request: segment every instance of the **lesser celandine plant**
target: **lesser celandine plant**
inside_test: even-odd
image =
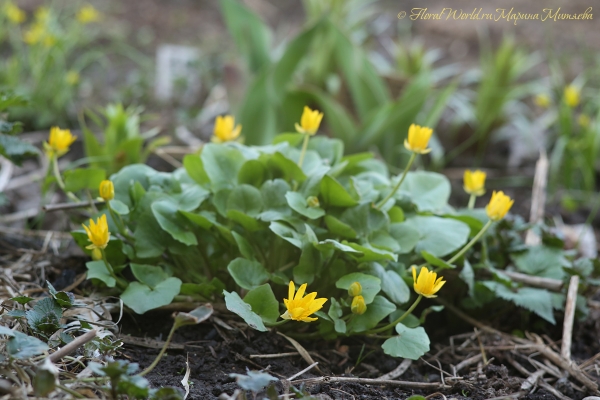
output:
[[[486,209],[456,210],[449,206],[450,184],[442,174],[408,170],[392,181],[385,165],[368,153],[345,155],[342,141],[312,134],[326,118],[309,110],[310,122],[299,120],[299,132],[280,135],[268,146],[246,146],[234,140],[205,144],[199,154],[185,156],[182,167],[170,173],[158,172],[145,165],[129,165],[109,177],[112,184],[101,182],[98,193],[107,201],[107,209],[98,212],[96,225],[107,222],[111,235],[98,259],[87,263],[88,277],[119,294],[124,304],[138,314],[177,301],[219,301],[223,294],[227,308],[241,317],[252,328],[263,332],[273,326],[291,336],[332,338],[365,334],[384,339],[383,351],[394,356],[416,359],[429,350],[429,339],[421,324],[427,314],[440,308],[427,300],[453,290],[445,283],[460,270],[459,279],[473,289],[472,301],[479,301],[482,290],[492,291],[537,313],[540,309],[520,300],[531,294],[504,287],[506,281],[476,281],[474,268],[494,271],[484,256],[487,248],[495,245],[513,201],[501,192],[494,192]],[[414,125],[405,147],[415,154],[426,154],[431,130]],[[91,223],[84,231],[73,232],[74,239],[84,248],[95,240]],[[237,129],[232,118],[222,132],[232,132]],[[491,226],[496,226],[491,234],[485,235]],[[426,309],[418,315],[419,304]],[[541,311],[544,319],[552,316]],[[483,239],[482,247],[474,246]]]

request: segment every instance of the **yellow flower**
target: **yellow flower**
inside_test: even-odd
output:
[[[45,35],[42,42],[45,47],[50,47],[54,46],[55,43],[56,45],[56,38],[54,35],[48,34],[46,35]]]
[[[100,197],[106,201],[112,200],[114,197],[114,187],[113,183],[109,180],[104,180],[100,183],[99,187],[99,191]]]
[[[5,5],[4,9],[4,13],[8,19],[12,22],[16,24],[20,24],[26,20],[26,16],[25,12],[11,2],[10,2]]]
[[[414,289],[416,293],[423,296],[429,298],[438,297],[434,294],[437,293],[446,282],[442,277],[437,278],[437,273],[430,271],[423,265],[417,278],[417,270],[416,266],[412,266],[412,272],[414,283]]]
[[[359,295],[353,298],[351,305],[351,312],[354,314],[361,315],[365,313],[367,309],[367,305],[365,303],[363,296]]]
[[[319,318],[312,318],[308,316],[321,309],[323,305],[327,300],[326,298],[322,298],[316,299],[317,294],[316,291],[305,296],[304,295],[307,285],[306,283],[301,285],[294,297],[295,287],[294,282],[290,280],[289,287],[288,299],[284,299],[284,303],[287,309],[285,313],[280,316],[284,319],[290,319],[298,321],[309,322],[315,321]]]
[[[324,114],[316,110],[312,110],[307,106],[305,106],[301,118],[300,124],[296,123],[295,126],[296,130],[300,133],[311,135],[315,135],[319,127],[322,120]]]
[[[50,10],[46,7],[39,7],[36,11],[35,16],[35,20],[41,23],[45,23],[50,17]]]
[[[57,127],[52,127],[50,131],[48,143],[44,142],[44,147],[49,157],[55,156],[59,157],[63,155],[68,152],[70,145],[76,140],[76,136],[71,134],[70,130],[66,129],[61,129]]]
[[[580,90],[576,87],[573,85],[568,85],[564,90],[564,98],[565,102],[568,106],[572,108],[577,107],[580,101]]]
[[[580,116],[579,114],[578,121],[579,125],[584,128],[588,128],[590,126],[591,122],[591,120],[589,116],[585,114],[581,114]]]
[[[497,221],[501,219],[505,216],[512,206],[514,202],[510,197],[506,195],[501,191],[498,192],[494,191],[491,198],[489,203],[486,207],[486,212],[489,218],[493,221]]]
[[[89,227],[82,225],[86,232],[89,240],[92,244],[85,247],[90,250],[98,249],[102,249],[106,248],[110,238],[110,234],[107,223],[106,214],[104,214],[98,218],[96,224],[91,218],[89,222]]]
[[[407,140],[405,138],[404,145],[406,149],[415,153],[422,154],[427,154],[432,150],[427,148],[429,141],[433,131],[431,128],[425,127],[420,126],[415,124],[411,124],[409,128]]]
[[[361,295],[362,291],[362,287],[360,283],[358,282],[353,282],[348,289],[348,292],[349,296],[353,297]]]
[[[28,30],[24,32],[23,40],[29,45],[33,45],[39,42],[45,34],[45,29],[43,25],[37,24],[33,24]]]
[[[549,107],[551,103],[551,99],[549,95],[545,94],[538,94],[535,98],[534,100],[535,104],[542,108],[547,108]]]
[[[212,140],[213,142],[218,143],[226,142],[235,140],[239,137],[243,126],[239,125],[235,126],[235,121],[234,117],[230,115],[224,116],[217,116],[215,123]]]
[[[78,72],[73,70],[70,71],[66,73],[65,79],[68,84],[72,86],[77,85],[80,79],[80,76]]]
[[[90,5],[86,5],[79,10],[76,15],[76,19],[83,24],[91,23],[99,20],[101,15],[94,7]]]
[[[464,185],[464,190],[469,194],[477,196],[482,196],[485,192],[485,187],[486,173],[482,171],[478,170],[475,171],[465,170],[463,179]]]

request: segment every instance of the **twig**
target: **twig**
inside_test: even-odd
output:
[[[288,381],[292,381],[296,378],[302,375],[318,365],[318,362],[316,362],[312,364],[308,366],[308,367],[294,375],[287,379]]]
[[[408,381],[373,379],[366,378],[346,377],[341,377],[323,376],[320,377],[298,380],[294,383],[321,383],[319,382],[328,383],[356,383],[374,385],[383,385],[398,386],[411,389],[423,389],[427,390],[444,389],[449,389],[452,387],[441,383],[412,382]]]
[[[22,210],[11,214],[0,216],[0,223],[9,223],[31,218],[38,215],[39,213],[37,208],[32,208],[30,209]]]
[[[412,360],[408,359],[404,359],[395,369],[377,378],[377,379],[384,380],[396,379],[397,378],[404,374],[412,364]]]
[[[267,359],[274,358],[280,358],[292,356],[297,356],[301,355],[297,352],[290,352],[286,353],[268,354],[254,354],[249,356],[250,359],[257,358],[263,358]]]
[[[539,381],[539,386],[556,397],[561,400],[572,400],[571,398],[564,395],[549,384],[543,380]]]
[[[46,212],[52,212],[62,210],[67,210],[81,208],[89,207],[93,204],[94,206],[104,204],[104,200],[96,200],[92,202],[88,201],[83,202],[69,203],[49,204],[42,207],[42,210]]]
[[[546,191],[548,171],[549,164],[546,153],[543,149],[536,164],[536,168],[534,178],[532,194],[532,201],[530,213],[530,224],[536,224],[543,219],[546,197]],[[532,229],[529,229],[526,235],[525,244],[532,246],[539,244],[541,240],[539,236],[534,233]]]
[[[563,329],[561,348],[561,356],[567,360],[571,360],[571,355],[572,333],[576,306],[577,294],[579,283],[579,275],[573,275],[570,280],[566,301],[565,312],[564,316]]]
[[[530,286],[538,287],[543,288],[554,291],[560,291],[564,283],[560,280],[549,278],[533,276],[517,272],[504,270],[503,273],[510,277],[513,281],[526,284]]]
[[[542,370],[538,370],[530,374],[525,381],[522,382],[520,389],[524,391],[530,392],[534,387],[538,381],[539,379],[540,381],[543,375],[544,375],[546,371]]]
[[[10,181],[13,171],[14,167],[12,163],[7,159],[1,156],[0,157],[0,192],[4,192],[5,189]]]
[[[455,370],[457,372],[466,367],[477,363],[482,360],[483,356],[483,352],[472,357],[466,359],[456,365]]]
[[[62,358],[70,354],[76,350],[80,347],[92,340],[96,337],[97,332],[95,329],[89,331],[75,339],[57,351],[53,353],[49,356],[49,360],[54,363],[57,363]]]

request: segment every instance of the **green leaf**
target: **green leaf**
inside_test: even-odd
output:
[[[186,218],[191,222],[200,227],[206,230],[210,229],[216,222],[216,219],[214,213],[207,211],[200,211],[198,214],[179,210],[178,213]]]
[[[247,239],[236,232],[232,230],[232,234],[238,246],[241,255],[246,259],[255,260],[255,253],[254,249]]]
[[[12,162],[20,166],[23,160],[28,157],[34,156],[39,154],[39,150],[35,147],[28,143],[19,139],[16,137],[3,134],[0,134],[0,154],[8,159]]]
[[[458,249],[465,244],[470,233],[469,227],[460,221],[432,216],[416,216],[408,219],[403,224],[413,228],[419,232],[419,240],[416,246],[416,251],[420,252],[424,250],[437,257],[442,257]]]
[[[202,159],[198,155],[194,154],[187,154],[183,159],[183,164],[186,171],[190,177],[200,185],[204,185],[210,182],[210,180],[204,169]]]
[[[571,266],[564,254],[564,250],[549,247],[542,245],[529,247],[525,252],[511,255],[512,260],[519,271],[526,273],[530,275],[562,280],[566,274],[563,268]]]
[[[302,248],[302,242],[301,235],[297,231],[285,224],[280,222],[271,222],[269,227],[271,231],[277,235],[290,243],[296,247]]]
[[[312,242],[305,237],[299,262],[293,269],[294,281],[298,283],[306,283],[311,284],[314,280],[315,276],[321,268],[322,262],[322,255],[314,246]]]
[[[394,223],[390,225],[390,233],[400,246],[399,254],[406,254],[411,252],[415,247],[419,241],[420,237],[420,232],[415,228],[405,222],[403,223]]]
[[[371,263],[370,267],[368,271],[379,278],[381,282],[381,288],[390,300],[399,305],[406,303],[410,298],[410,289],[401,277],[394,270],[386,270],[384,267],[377,263]]]
[[[117,214],[122,215],[126,215],[130,213],[129,207],[119,200],[114,199],[109,201],[109,203],[111,207]]]
[[[29,328],[37,332],[43,333],[47,335],[50,335],[57,331],[60,327],[60,319],[62,318],[63,314],[61,307],[57,304],[53,298],[48,297],[38,301],[34,306],[32,310],[27,310],[26,315],[27,321]]]
[[[367,309],[365,313],[361,315],[356,315],[347,323],[348,332],[363,332],[373,328],[382,320],[390,314],[396,309],[396,306],[384,297],[382,296],[375,296],[373,302],[367,306]]]
[[[357,272],[342,276],[336,283],[336,288],[348,290],[354,282],[358,282],[362,287],[362,295],[367,305],[373,302],[376,295],[380,292],[381,288],[381,280],[375,276]]]
[[[166,199],[153,202],[151,208],[153,214],[161,228],[167,232],[176,240],[188,246],[198,244],[196,237],[193,232],[189,231],[187,220],[178,214],[178,205],[173,199]]]
[[[51,282],[46,281],[48,288],[49,292],[52,297],[57,303],[60,307],[69,308],[74,304],[75,300],[75,296],[70,292],[58,291],[49,283]]]
[[[372,232],[380,230],[387,230],[388,222],[386,214],[378,210],[372,208],[369,203],[364,203],[357,206],[345,210],[340,219],[344,223],[352,227],[360,237],[368,237]]]
[[[430,350],[430,341],[428,336],[422,327],[412,328],[407,327],[401,323],[396,324],[396,330],[399,335],[388,339],[383,343],[382,347],[385,353],[394,357],[398,357],[417,360],[427,352]]]
[[[408,196],[413,204],[414,203],[420,211],[430,211],[435,212],[443,209],[447,206],[451,190],[450,182],[445,176],[437,173],[424,171],[417,171],[415,172],[409,172],[400,188],[399,193]]]
[[[94,169],[90,168],[86,169],[81,168],[67,171],[64,172],[65,182],[65,191],[74,192],[85,189],[91,189],[98,190],[100,184],[106,177],[106,172],[102,169]]]
[[[357,243],[348,242],[344,240],[342,244],[349,246],[360,253],[350,254],[352,257],[361,262],[379,261],[386,260],[393,261],[397,261],[397,255],[391,252],[382,249],[378,249],[371,246],[367,244],[361,245],[355,244]],[[362,255],[358,254],[362,253]]]
[[[303,195],[297,192],[288,191],[285,196],[289,205],[293,210],[306,217],[310,219],[317,219],[323,216],[325,212],[322,208],[318,207],[308,207],[306,197],[305,199]]]
[[[236,210],[241,212],[250,217],[255,217],[262,211],[263,205],[261,192],[256,188],[245,183],[234,188],[229,195],[227,202],[227,210]]]
[[[11,338],[6,342],[6,350],[11,358],[20,359],[27,359],[47,352],[49,348],[47,344],[36,338],[8,328],[4,326],[0,326],[0,335],[7,335]]]
[[[266,332],[267,330],[260,316],[252,311],[252,306],[242,300],[236,292],[227,292],[225,289],[223,292],[227,309],[241,317],[250,327],[259,331]]]
[[[271,32],[269,28],[261,19],[261,18],[240,2],[236,0],[222,0],[220,3],[222,15],[228,30],[234,41],[239,52],[245,56],[250,70],[255,73],[264,67],[270,64],[270,52]]]
[[[242,154],[238,149],[225,145],[210,143],[204,146],[201,154],[201,158],[206,174],[209,178],[212,186],[213,192],[226,188],[231,188],[237,185],[237,178],[240,170],[245,160]]]
[[[343,310],[341,305],[335,298],[331,297],[330,302],[330,307],[327,315],[329,316],[334,323],[334,328],[337,333],[346,334],[346,322],[341,319],[343,315]]]
[[[138,314],[142,314],[153,309],[170,304],[174,297],[179,293],[182,283],[179,278],[171,277],[159,283],[153,288],[138,282],[131,282],[124,292],[120,296],[124,304]]]
[[[343,244],[339,242],[332,239],[328,239],[319,242],[313,245],[321,251],[333,250],[337,250],[346,253],[354,253],[358,256],[362,256],[362,253],[349,246]]]
[[[456,268],[456,266],[451,264],[449,264],[443,260],[431,254],[424,250],[423,251],[422,249],[421,254],[426,261],[431,265],[442,269],[452,269]]]
[[[16,296],[18,297],[13,297],[8,300],[10,300],[14,301],[22,305],[24,305],[35,299],[25,296]]]
[[[253,312],[259,315],[262,319],[264,321],[271,324],[276,322],[279,317],[279,304],[269,284],[266,283],[256,287],[248,292],[244,298],[244,302],[250,304]]]
[[[272,144],[284,143],[289,143],[289,145],[294,147],[299,145],[303,140],[305,136],[301,133],[297,133],[296,132],[292,133],[283,133],[278,135],[273,139]]]
[[[263,284],[268,281],[270,275],[263,265],[256,261],[253,261],[242,258],[236,258],[228,264],[227,269],[234,280],[241,287],[248,290],[253,289]]]
[[[115,279],[111,276],[104,262],[102,260],[98,261],[91,261],[86,263],[87,273],[87,279],[97,279],[101,281],[109,287],[115,287],[116,283]]]
[[[357,235],[356,231],[349,225],[330,215],[326,215],[324,219],[326,225],[330,232],[341,237],[351,239],[356,239]]]
[[[238,174],[238,184],[247,184],[256,187],[260,187],[266,179],[268,171],[265,165],[261,162],[257,160],[247,160],[242,166]]]
[[[150,265],[131,263],[130,267],[133,274],[137,280],[151,288],[155,288],[158,284],[164,281],[169,278],[169,275],[164,271],[162,267]]]
[[[278,381],[278,379],[264,372],[251,371],[247,371],[247,375],[234,373],[229,374],[230,377],[236,378],[237,384],[244,390],[248,390],[254,393],[257,393],[272,382],[274,381]]]
[[[268,166],[275,169],[279,170],[284,176],[286,181],[290,182],[295,181],[301,183],[305,181],[307,177],[299,166],[293,161],[289,159],[279,152],[277,152],[269,158],[268,162]]]
[[[340,183],[333,178],[327,175],[325,175],[322,180],[320,186],[320,190],[325,204],[330,206],[349,207],[355,206],[357,202],[346,190]]]
[[[482,282],[487,288],[491,290],[499,297],[512,302],[517,305],[535,313],[550,323],[555,324],[556,322],[553,313],[552,302],[552,298],[550,294],[547,290],[524,287],[523,288],[513,289],[507,287],[502,283],[491,281]]]

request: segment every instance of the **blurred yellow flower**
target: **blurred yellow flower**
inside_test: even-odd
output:
[[[534,99],[535,104],[542,108],[547,108],[549,107],[551,103],[551,99],[549,95],[545,94],[538,94]]]
[[[4,9],[4,13],[9,20],[14,23],[17,24],[23,23],[26,19],[26,13],[17,6],[11,2],[6,2]]]
[[[348,289],[348,292],[349,296],[353,297],[358,296],[362,294],[362,287],[360,283],[358,282],[353,282]]]
[[[35,13],[35,20],[41,23],[45,23],[50,17],[50,9],[46,7],[42,6],[37,9]]]
[[[351,311],[352,313],[357,315],[361,315],[365,313],[367,309],[367,306],[362,295],[358,295],[353,298],[351,305]]]
[[[90,250],[98,249],[102,249],[106,248],[110,238],[110,234],[107,223],[106,214],[104,214],[96,220],[96,224],[91,218],[89,221],[89,227],[83,224],[82,225],[86,232],[89,240],[92,244],[85,247]]]
[[[48,142],[44,142],[44,147],[49,157],[54,157],[52,156],[60,157],[68,152],[70,145],[76,140],[76,136],[71,134],[70,130],[66,129],[61,129],[58,127],[52,127],[50,131],[49,138]]]
[[[225,116],[217,116],[215,123],[212,140],[212,142],[221,143],[235,140],[239,137],[243,126],[239,125],[235,126],[235,121],[234,117],[230,115]]]
[[[508,212],[512,206],[515,201],[501,191],[498,192],[494,191],[492,195],[489,203],[486,207],[486,212],[489,218],[493,221],[497,221],[502,219]]]
[[[73,86],[78,84],[80,79],[80,76],[78,72],[73,70],[69,71],[68,71],[65,77],[66,82],[70,85]]]
[[[24,32],[23,40],[28,44],[31,45],[37,44],[41,40],[45,33],[45,29],[44,26],[36,23],[37,24],[32,25],[29,29]]]
[[[482,196],[485,192],[485,187],[486,173],[482,171],[478,170],[473,171],[465,170],[463,180],[464,186],[464,190],[469,194],[477,196]]]
[[[114,197],[114,186],[111,180],[104,180],[100,183],[99,188],[99,192],[100,196],[104,201],[108,201],[113,199]]]
[[[86,5],[80,9],[76,14],[76,18],[80,23],[85,24],[95,22],[99,20],[101,15],[92,5]]]
[[[429,298],[438,297],[434,294],[436,294],[446,282],[442,277],[437,278],[437,273],[430,271],[423,265],[417,278],[417,270],[416,266],[412,266],[412,272],[414,283],[414,289],[416,293],[423,296]]]
[[[580,92],[579,88],[578,88],[573,85],[568,85],[564,90],[564,98],[565,102],[569,107],[573,108],[578,106],[580,101]]]
[[[578,121],[579,125],[584,128],[588,128],[590,126],[591,122],[591,120],[589,116],[585,114],[581,114],[580,116],[579,114]]]
[[[429,141],[433,131],[431,128],[425,127],[420,126],[415,124],[411,124],[409,128],[408,135],[404,142],[404,147],[408,150],[415,153],[421,154],[425,154],[429,153],[432,149],[427,148]]]
[[[307,285],[306,283],[301,285],[297,292],[295,292],[295,286],[293,281],[290,281],[288,295],[288,299],[284,299],[284,303],[287,309],[285,313],[280,316],[284,319],[290,319],[298,321],[309,322],[315,321],[319,318],[309,317],[313,313],[321,309],[323,305],[327,300],[326,298],[316,298],[317,293],[313,292],[305,296],[304,296]]]
[[[324,114],[316,110],[312,110],[307,106],[305,106],[301,118],[300,124],[296,123],[295,126],[297,132],[310,135],[315,135],[318,130]]]

